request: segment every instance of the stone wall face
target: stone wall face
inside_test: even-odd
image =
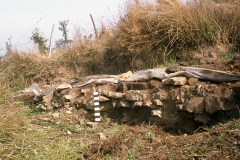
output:
[[[217,121],[216,114],[221,111],[229,111],[229,117],[239,116],[238,108],[240,103],[237,97],[239,97],[239,89],[240,83],[217,84],[201,81],[201,82],[193,78],[187,79],[184,77],[176,77],[174,78],[164,80],[166,81],[161,81],[154,79],[148,82],[123,82],[116,84],[111,83],[103,85],[97,85],[95,90],[99,92],[100,109],[102,116],[106,113],[111,114],[114,110],[119,112],[121,116],[120,122],[130,124],[128,125],[140,124],[143,122],[148,122],[152,124],[171,126],[172,125],[185,126],[190,123],[192,124],[203,123],[210,124],[214,121]],[[94,106],[92,86],[86,86],[82,88],[73,88],[68,85],[58,87],[51,93],[43,97],[43,103],[39,105],[39,109],[46,110],[74,107],[76,109],[84,109],[93,114]]]

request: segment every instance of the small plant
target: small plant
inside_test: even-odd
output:
[[[57,130],[61,131],[65,131],[66,130],[66,126],[60,121],[54,126],[58,129]]]
[[[28,116],[40,115],[44,115],[52,111],[42,111],[38,109],[36,104],[25,104],[27,107],[26,112]]]
[[[77,129],[76,125],[71,125],[67,127],[67,131],[68,129],[69,131],[77,133],[78,131],[78,127]]]
[[[149,131],[150,132],[146,132],[144,139],[145,140],[150,140],[151,138],[151,137],[155,134],[153,133]]]
[[[144,122],[141,127],[141,128],[146,131],[146,133],[144,139],[145,140],[150,140],[153,135],[154,137],[154,133],[151,131],[154,126],[154,124],[152,125],[150,125],[150,121],[148,125],[147,126]]]
[[[12,47],[11,38],[13,37],[9,38],[8,37],[8,42],[6,42],[7,55],[12,53],[13,51],[12,52]]]
[[[36,29],[32,32],[32,37],[30,39],[36,44],[38,44],[38,48],[40,52],[40,53],[45,54],[46,54],[47,50],[47,46],[46,45],[47,39],[44,38],[42,34],[41,35],[38,28],[34,28]]]
[[[117,132],[122,131],[124,128],[124,126],[122,125],[118,125],[112,129],[114,130],[112,131]]]
[[[229,128],[230,130],[233,129],[237,127],[238,123],[234,121],[230,121],[229,124]]]

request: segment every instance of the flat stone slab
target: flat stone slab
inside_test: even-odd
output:
[[[108,97],[115,98],[120,99],[118,98],[123,98],[124,95],[125,97],[125,93],[120,93],[108,91],[103,90],[102,89],[101,94]]]
[[[126,92],[126,100],[133,101],[141,101],[147,98],[147,95],[143,93],[139,90],[130,90]]]
[[[187,78],[185,77],[174,77],[172,78],[171,78],[164,80],[164,83],[170,85],[185,85],[187,81]]]
[[[99,102],[104,102],[111,101],[111,99],[107,97],[103,96],[99,96]]]
[[[57,87],[56,88],[57,91],[61,91],[69,88],[73,88],[72,87],[71,85],[66,83],[67,84],[62,84]]]

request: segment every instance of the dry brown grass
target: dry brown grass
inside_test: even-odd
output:
[[[120,16],[120,20],[115,27],[111,28],[112,33],[109,38],[108,49],[105,55],[108,59],[106,60],[113,60],[115,64],[118,64],[119,59],[123,64],[125,62],[120,60],[122,56],[130,68],[135,68],[133,61],[141,59],[147,66],[152,66],[151,64],[155,62],[159,64],[166,61],[166,57],[172,57],[177,52],[185,48],[191,49],[199,46],[208,45],[206,46],[215,45],[221,43],[230,45],[229,44],[239,43],[240,14],[239,3],[237,5],[231,1],[228,3],[215,3],[210,0],[206,1],[204,0],[196,1],[183,5],[176,0],[165,0],[150,2],[144,2],[137,0],[128,2],[125,9]]]
[[[74,40],[72,45],[70,46],[65,50],[61,50],[55,55],[55,59],[60,65],[67,66],[73,69],[78,72],[82,72],[81,75],[86,74],[93,74],[100,73],[103,65],[102,62],[102,54],[104,46],[102,41],[100,39],[86,38],[82,38],[81,32],[77,32],[76,35],[76,39]]]

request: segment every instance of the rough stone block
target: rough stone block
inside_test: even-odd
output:
[[[164,83],[170,85],[185,85],[187,81],[187,78],[185,77],[174,77],[172,78],[171,78],[164,80]]]
[[[123,98],[124,95],[125,97],[125,93],[120,93],[108,91],[103,90],[102,89],[101,94],[106,96],[109,97],[119,99],[119,98]]]
[[[142,107],[143,106],[143,102],[139,101],[138,102],[134,102],[132,106],[133,109]]]
[[[185,101],[185,92],[183,91],[179,91],[176,96],[176,102],[181,104],[182,103],[186,102]]]
[[[107,83],[105,84],[97,85],[96,89],[100,94],[101,90],[102,90],[114,92],[117,90],[118,86],[117,84],[113,83]]]
[[[235,94],[233,90],[234,89],[225,89],[223,93],[223,95],[225,99],[232,100],[233,99]]]
[[[112,96],[112,98],[116,98],[117,99],[122,98],[127,94],[123,93],[119,93],[115,92]]]
[[[148,87],[151,89],[159,87],[162,83],[162,82],[156,79],[152,79],[152,80],[148,82]]]
[[[204,96],[205,94],[205,90],[203,86],[201,85],[197,85],[195,89],[195,92],[201,96]]]
[[[45,109],[50,110],[53,108],[51,102],[51,101],[53,97],[53,92],[51,92],[51,93],[43,97],[43,102],[44,102],[46,107],[48,107]]]
[[[111,101],[111,99],[107,97],[103,96],[99,96],[99,102],[104,102]]]
[[[153,104],[159,106],[163,106],[162,100],[161,102],[159,99],[154,99],[153,102]]]
[[[204,102],[205,102],[203,97],[193,97],[195,98],[191,98],[187,103],[184,108],[184,110],[189,111],[187,112],[193,113],[191,112],[198,114],[202,113],[204,109]]]
[[[153,104],[152,103],[150,100],[148,101],[143,102],[143,106],[149,107]]]
[[[119,103],[119,107],[128,107],[126,108],[131,107],[131,103],[127,101],[120,101]]]
[[[95,100],[91,99],[87,102],[86,106],[86,110],[87,109],[93,110],[94,108],[94,101]]]
[[[147,95],[138,90],[129,90],[131,91],[127,91],[126,94],[126,99],[130,101],[141,101],[147,98]]]
[[[158,116],[160,119],[162,116],[162,111],[160,110],[152,110],[151,112],[151,116]]]
[[[154,99],[166,100],[168,97],[168,93],[166,91],[162,90],[161,90],[154,95]]]
[[[218,96],[217,98],[216,95],[209,95],[211,94],[207,95],[206,99],[205,100],[205,108],[208,113],[212,114],[218,111],[223,110],[223,104]]]
[[[103,95],[108,97],[112,97],[114,93],[114,92],[103,90],[101,90],[101,95]]]
[[[90,89],[81,89],[81,94],[84,96],[88,95],[87,94],[87,92],[90,92]]]
[[[74,98],[70,95],[64,95],[64,98],[67,100],[72,101],[70,100]]]

